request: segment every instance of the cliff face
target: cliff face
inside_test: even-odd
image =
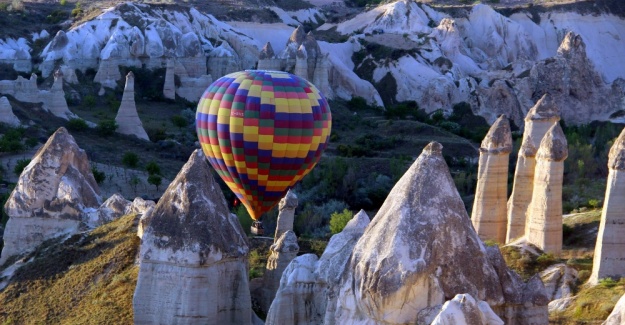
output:
[[[135,324],[173,323],[184,324],[208,323],[215,324],[250,324],[252,317],[250,292],[248,286],[247,263],[248,245],[244,232],[235,216],[230,214],[221,190],[212,177],[207,161],[201,151],[196,150],[163,195],[146,220],[140,253],[140,269],[133,301]]]

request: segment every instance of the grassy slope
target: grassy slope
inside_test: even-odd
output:
[[[138,267],[133,264],[139,248],[139,239],[136,235],[136,226],[133,225],[134,215],[127,215],[113,222],[98,228],[88,233],[75,235],[63,243],[53,239],[47,242],[34,253],[35,260],[16,271],[14,277],[8,287],[0,293],[0,323],[6,324],[44,323],[49,324],[131,324],[133,320],[132,311],[132,297],[136,283]]]

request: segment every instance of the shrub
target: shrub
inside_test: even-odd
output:
[[[352,219],[354,213],[348,210],[349,209],[345,209],[341,212],[335,212],[331,214],[330,221],[330,230],[332,234],[336,234],[342,231],[348,222]]]
[[[97,184],[102,184],[103,182],[106,178],[106,174],[98,169],[96,166],[92,166],[92,172],[95,180]]]
[[[86,108],[92,108],[96,106],[96,100],[95,96],[91,95],[86,95],[83,99],[83,106]]]
[[[188,124],[188,123],[187,119],[180,115],[175,115],[171,117],[171,120],[174,125],[180,129],[181,129],[187,126]]]
[[[115,120],[103,120],[98,123],[96,129],[98,133],[98,134],[105,137],[114,134],[118,126]]]
[[[23,171],[27,165],[31,162],[31,159],[22,159],[18,160],[13,170],[15,174],[15,175],[20,176]]]
[[[599,285],[600,285],[606,288],[611,288],[617,285],[619,283],[610,277],[605,277],[607,278],[603,278],[599,279]]]
[[[588,205],[594,209],[597,209],[601,204],[600,200],[595,199],[591,199],[588,201]]]
[[[80,2],[77,2],[74,9],[71,11],[71,15],[72,17],[76,17],[82,14],[83,12],[82,7]]]
[[[145,168],[147,172],[151,175],[159,175],[161,174],[161,170],[159,165],[155,162],[154,161],[150,161],[146,166]]]
[[[72,118],[67,122],[66,126],[68,130],[73,131],[79,132],[88,129],[88,125],[87,125],[86,121],[80,118]]]
[[[582,270],[578,272],[578,283],[585,283],[589,278],[591,274],[591,271],[587,270]]]
[[[133,152],[126,152],[122,158],[122,164],[125,166],[129,168],[136,168],[138,164],[139,158],[137,154]]]

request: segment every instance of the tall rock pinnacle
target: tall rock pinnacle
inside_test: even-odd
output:
[[[562,247],[562,190],[564,162],[568,155],[568,150],[566,138],[559,124],[555,122],[543,138],[536,156],[536,164],[532,197],[528,211],[525,232],[526,239],[547,253],[560,254]]]
[[[589,282],[593,284],[598,283],[599,279],[608,277],[617,278],[625,277],[625,237],[622,235],[625,230],[625,130],[623,130],[613,145],[610,151],[608,164],[609,172],[606,191],[595,251],[593,264],[593,268]]]
[[[126,82],[120,107],[115,120],[117,122],[118,126],[117,132],[122,134],[133,135],[141,139],[149,140],[149,138],[143,127],[142,123],[138,115],[135,103],[134,86],[134,75],[131,70],[126,77]]]
[[[525,129],[521,147],[518,155],[515,173],[512,193],[508,202],[507,211],[507,227],[506,244],[516,238],[524,236],[525,232],[527,210],[531,201],[534,184],[534,176],[536,164],[535,156],[542,139],[552,125],[560,120],[560,110],[553,97],[549,94],[544,94],[530,110],[525,119]]]
[[[493,240],[499,243],[504,243],[506,236],[506,208],[509,155],[512,149],[512,140],[510,126],[507,118],[503,114],[494,122],[482,143],[480,149],[480,156],[476,191],[472,214],[472,223],[478,235],[484,240]]]
[[[189,324],[191,318],[195,324],[251,324],[251,301],[248,284],[247,267],[248,244],[243,230],[235,216],[231,215],[219,186],[214,180],[207,162],[201,151],[196,150],[167,189],[150,215],[142,238],[139,275],[133,301],[135,324]]]

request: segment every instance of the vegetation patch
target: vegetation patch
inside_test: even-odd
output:
[[[617,280],[610,278],[600,279],[599,285],[593,286],[585,286],[577,293],[576,298],[572,305],[563,312],[550,315],[550,324],[599,324],[607,318],[620,298],[625,294],[625,279]]]
[[[136,284],[138,269],[134,262],[139,246],[139,239],[136,235],[135,215],[127,215],[88,233],[76,234],[66,240],[55,239],[47,241],[25,259],[33,258],[32,262],[26,264],[17,270],[6,289],[0,293],[0,303],[3,307],[0,313],[0,320],[5,324],[44,323],[49,324],[129,324],[133,323],[132,298]]]

